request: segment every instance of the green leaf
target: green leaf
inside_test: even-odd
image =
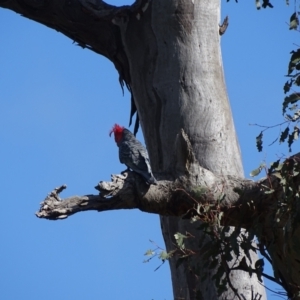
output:
[[[263,151],[262,150],[262,145],[263,141],[262,140],[263,136],[263,132],[261,130],[260,134],[256,137],[256,146],[259,152]]]
[[[218,212],[217,218],[218,222],[218,226],[221,226],[221,221],[224,215],[224,212],[220,212],[219,214]]]
[[[250,174],[251,177],[255,177],[255,176],[259,175],[262,169],[260,166],[259,168],[257,168],[251,171]]]
[[[289,126],[287,126],[285,130],[282,132],[281,133],[279,141],[279,143],[283,143],[286,139],[288,136],[289,130]]]
[[[294,29],[296,30],[299,24],[299,21],[298,14],[296,11],[295,14],[294,12],[290,18],[290,25],[289,29],[291,30]]]
[[[273,172],[272,175],[273,175],[279,179],[282,179],[282,175],[278,172]]]
[[[291,149],[291,147],[294,141],[294,136],[295,135],[291,134],[289,136],[288,142],[289,152],[293,151]]]
[[[294,128],[294,130],[289,136],[288,142],[289,152],[293,151],[291,149],[291,147],[294,141],[298,139],[299,135],[299,129],[296,125]]]
[[[298,107],[298,106],[299,105],[295,104],[293,105],[289,108],[291,111],[295,111]]]
[[[293,82],[292,79],[288,81],[285,83],[283,90],[284,88],[284,90],[285,95],[288,91],[289,92]]]
[[[176,240],[176,242],[178,246],[180,249],[184,249],[185,247],[184,243],[184,239],[188,237],[184,235],[178,232],[179,233],[174,234],[174,236]]]
[[[300,116],[300,110],[298,110],[294,113],[293,120],[294,122],[299,120]]]
[[[166,251],[162,251],[159,255],[159,258],[163,260],[166,260],[168,257],[168,253]]]
[[[256,1],[256,7],[258,10],[262,7],[261,6],[260,0],[256,0],[255,3]]]
[[[277,171],[281,170],[282,166],[282,164],[280,164],[280,159],[279,159],[276,161],[271,163],[270,166],[269,170],[268,171],[269,174],[273,172],[274,170]]]
[[[300,86],[300,76],[297,76],[294,82],[294,83],[296,86]],[[297,66],[299,66],[298,64]]]
[[[300,94],[298,93],[293,93],[289,95],[290,96],[285,97],[283,104],[283,113],[284,115],[286,111],[286,107],[287,108],[289,104],[292,104],[298,101],[299,99],[300,101]]]
[[[257,176],[257,174],[258,176],[264,167],[265,169],[265,163],[261,163],[258,168],[253,170],[253,171],[250,172],[250,176],[253,177]]]
[[[298,141],[299,135],[299,129],[300,131],[299,127],[295,126],[294,129],[294,133],[293,131],[294,137],[295,142],[297,139]]]
[[[263,0],[262,8],[263,7],[264,8],[268,7],[273,8],[273,5],[271,4],[269,0]]]
[[[149,249],[149,251],[148,249],[144,255],[147,256],[151,256],[155,255],[155,252],[153,250]]]
[[[291,55],[292,54],[290,59],[288,71],[288,74],[291,74],[296,66],[300,61],[300,48],[298,49],[296,50],[298,51],[291,51]]]
[[[159,255],[159,260],[160,258],[163,262],[164,261],[170,258],[170,255],[165,251],[161,251]]]
[[[271,194],[275,192],[275,190],[274,189],[270,189],[270,190],[263,192],[266,194]]]

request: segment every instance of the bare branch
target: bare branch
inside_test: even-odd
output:
[[[36,214],[37,217],[53,220],[66,218],[71,215],[81,211],[93,210],[100,211],[123,209],[139,209],[151,213],[170,215],[183,215],[192,205],[192,200],[190,199],[186,202],[180,203],[180,197],[181,191],[175,191],[173,181],[161,180],[158,186],[152,185],[147,185],[139,175],[129,171],[128,176],[120,175],[112,175],[112,182],[107,182],[101,181],[95,188],[100,191],[100,195],[94,195],[74,196],[61,200],[58,195],[66,186],[54,189],[41,204],[40,210]]]
[[[227,225],[233,225],[247,228],[252,225],[254,215],[258,215],[269,205],[271,200],[267,200],[268,198],[264,193],[261,185],[249,180],[241,179],[230,176],[215,176],[210,172],[201,168],[203,177],[204,178],[198,179],[198,185],[191,184],[195,180],[190,180],[185,176],[172,180],[169,174],[154,174],[158,180],[158,185],[147,185],[139,175],[133,172],[129,172],[122,175],[112,175],[111,182],[102,181],[95,187],[101,194],[95,195],[74,196],[61,200],[58,195],[66,186],[63,186],[52,191],[41,204],[41,209],[35,214],[40,218],[44,218],[53,220],[66,218],[71,215],[81,211],[93,210],[100,211],[123,209],[138,209],[145,212],[158,214],[168,216],[182,216],[189,218],[196,215],[204,216],[208,206],[214,212],[224,211],[223,223]],[[270,182],[265,180],[262,182],[266,187]]]
[[[72,197],[64,199],[63,201],[58,201],[54,198],[49,195],[41,204],[41,208],[35,215],[40,218],[45,218],[51,220],[64,219],[78,212],[90,210],[104,211],[131,208],[136,208],[134,207],[126,207],[126,203],[120,201],[118,196],[107,199],[103,198],[99,195],[72,196]]]

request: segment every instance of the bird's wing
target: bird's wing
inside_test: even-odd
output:
[[[120,144],[119,149],[119,159],[121,163],[126,164],[126,161],[127,163],[129,156],[130,158],[132,154],[130,153],[132,152],[128,144],[129,143],[123,142],[124,143]]]
[[[151,171],[151,169],[149,161],[148,154],[144,149],[137,146],[133,148],[129,146],[129,143],[125,142],[123,142],[121,146],[120,144],[119,151],[119,158],[121,163],[125,164],[125,165],[133,170],[137,169],[142,171],[149,172],[149,167]]]

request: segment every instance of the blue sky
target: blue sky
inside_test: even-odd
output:
[[[146,265],[142,263],[145,251],[153,247],[149,239],[164,247],[158,216],[135,211],[91,212],[80,213],[62,221],[50,221],[37,219],[34,214],[39,208],[39,204],[54,187],[64,184],[69,186],[62,196],[95,193],[94,186],[101,180],[110,180],[110,174],[117,173],[125,168],[118,162],[118,149],[108,133],[114,123],[128,124],[130,105],[128,92],[123,96],[118,81],[118,75],[112,63],[100,56],[74,45],[71,40],[59,33],[7,10],[0,9],[0,141],[0,174],[2,190],[2,208],[0,212],[0,223],[1,229],[0,282],[1,298],[6,300],[27,299],[91,299],[142,299],[169,300],[173,298],[168,264],[153,272],[160,262],[156,259]],[[282,122],[281,106],[289,53],[298,42],[299,33],[288,30],[288,23],[293,7],[287,7],[284,0],[276,4],[275,8],[257,11],[253,1],[241,1],[237,4],[232,0],[222,2],[222,16],[229,15],[230,25],[222,40],[223,57],[227,87],[242,153],[246,176],[264,160],[270,162],[288,151],[286,146],[265,147],[263,153],[258,153],[255,146],[255,137],[259,132],[259,128],[248,125],[252,123],[271,125]],[[266,144],[271,143],[280,130],[276,129],[266,135]],[[127,2],[114,0],[108,3],[119,5]],[[294,144],[293,153],[299,152],[299,144]],[[269,292],[269,299],[278,298]]]

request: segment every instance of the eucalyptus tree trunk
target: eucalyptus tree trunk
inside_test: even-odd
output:
[[[228,100],[224,79],[220,47],[219,25],[220,21],[220,0],[168,0],[136,1],[133,6],[117,8],[100,1],[88,1],[83,0],[46,2],[38,4],[34,1],[27,0],[25,5],[20,5],[21,1],[0,1],[0,6],[14,10],[28,17],[60,31],[75,40],[81,45],[107,57],[114,63],[120,75],[120,80],[128,86],[133,96],[133,100],[138,112],[140,122],[154,172],[169,172],[175,170],[172,155],[177,134],[183,129],[191,143],[194,154],[200,165],[218,175],[232,175],[243,177],[241,157]],[[192,262],[183,264],[177,270],[174,259],[170,259],[174,298],[187,300],[198,299],[233,299],[238,298],[230,287],[219,297],[212,279],[213,270],[206,270],[199,256],[195,256]],[[197,237],[186,246],[196,250],[201,235],[188,220],[167,216],[161,217],[162,231],[168,251],[172,250],[175,242],[173,235],[177,232],[192,234]],[[254,274],[251,278],[245,271],[233,271],[230,276],[232,285],[237,291],[241,299],[266,299],[265,292]],[[191,265],[210,274],[202,283],[191,270]],[[184,174],[177,170],[172,175],[177,178]],[[253,252],[253,262],[258,259]]]
[[[220,0],[187,1],[183,0],[166,0],[164,1],[153,1],[149,13],[145,13],[141,21],[135,20],[127,25],[123,39],[130,66],[131,86],[138,110],[145,139],[154,171],[162,172],[168,170],[173,163],[171,159],[176,136],[182,127],[186,132],[191,142],[194,153],[200,165],[216,174],[233,175],[243,177],[243,170],[240,153],[225,85],[220,47],[219,22],[220,24]],[[171,259],[170,263],[172,276],[174,299],[196,299],[196,293],[199,288],[203,299],[217,299],[216,290],[210,278],[200,284],[193,275],[186,271],[188,266],[175,267],[176,261]],[[161,217],[162,232],[168,251],[173,250],[175,241],[174,236],[176,232],[197,234],[200,240],[199,233],[189,221],[185,221],[175,217],[166,217]],[[261,299],[265,299],[265,293],[256,276],[249,277],[244,271],[235,271],[231,276],[232,285],[247,299],[251,299],[252,295],[262,295]],[[228,291],[222,294],[220,299],[234,299],[233,291],[228,287]],[[195,259],[194,265],[202,268],[203,264]],[[198,247],[192,243],[188,246],[192,248]],[[253,252],[253,261],[257,260],[256,256]]]

